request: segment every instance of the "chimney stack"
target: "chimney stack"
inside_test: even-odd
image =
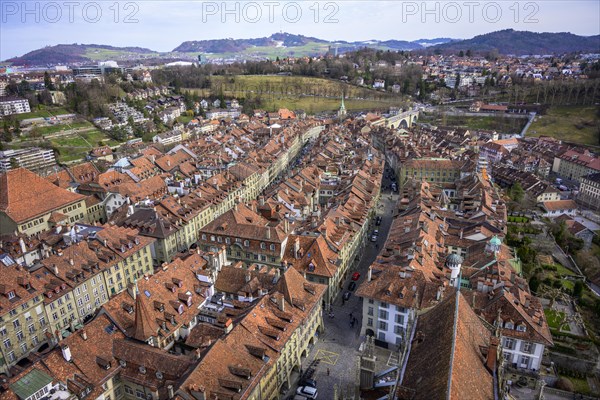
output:
[[[488,351],[486,359],[486,367],[492,372],[494,371],[496,367],[498,348],[499,342],[499,338],[493,335],[490,339],[490,344],[488,348]]]
[[[82,329],[81,332],[81,337],[84,339],[82,340],[86,340],[88,339],[86,330],[84,329]]]
[[[168,385],[167,387],[168,393],[168,397],[169,399],[173,399],[174,397],[174,389],[173,385]]]
[[[296,237],[295,241],[294,242],[294,255],[295,259],[297,259],[299,258],[300,242],[299,237]]]
[[[367,280],[369,283],[372,279],[372,266],[369,266],[367,276]]]
[[[277,295],[276,301],[277,299],[277,305],[280,311],[283,312],[285,311],[285,299],[283,295],[282,294],[278,296]]]
[[[129,283],[127,286],[127,290],[129,294],[132,298],[134,300],[136,300],[137,293],[136,292],[136,285],[133,283]]]
[[[65,344],[61,347],[62,351],[63,358],[68,362],[71,362],[72,360],[71,352],[70,351],[69,346]]]

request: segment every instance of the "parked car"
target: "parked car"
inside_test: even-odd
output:
[[[378,236],[379,234],[378,228],[377,230],[376,228],[373,232],[373,235]]]
[[[380,225],[382,221],[382,217],[381,216],[377,216],[376,221],[376,225],[378,226]]]
[[[353,281],[357,281],[360,277],[362,275],[358,272],[354,272],[352,275],[352,279]]]
[[[302,387],[298,387],[296,393],[300,395],[304,396],[310,399],[317,399],[317,395],[318,395],[317,389],[309,386],[300,386]]]
[[[351,281],[348,286],[348,290],[351,291],[353,291],[356,287],[356,283],[355,281]]]
[[[376,235],[372,235],[371,238],[371,242],[375,242],[377,241],[377,237]]]
[[[343,296],[343,300],[347,301],[347,299],[348,301],[351,295],[351,292],[345,292]]]
[[[309,378],[303,378],[305,379],[301,379],[299,383],[299,386],[309,386],[315,388],[317,387],[317,383],[316,380]]]

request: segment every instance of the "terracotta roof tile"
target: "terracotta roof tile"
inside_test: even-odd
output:
[[[24,168],[19,168],[0,175],[0,211],[4,212],[14,221],[18,223],[28,220],[54,210],[63,208],[68,205],[84,199],[84,196],[63,189],[54,185],[47,180]]]

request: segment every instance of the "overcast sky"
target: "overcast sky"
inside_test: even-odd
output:
[[[160,51],[170,51],[186,40],[263,37],[280,31],[332,40],[360,41],[373,39],[384,40],[390,39],[411,40],[440,37],[467,38],[480,34],[507,28],[540,32],[570,32],[581,35],[600,35],[600,1],[557,1],[553,0],[516,2],[511,0],[483,1],[446,1],[432,2],[410,1],[271,1],[147,1],[86,0],[23,1],[1,0],[0,5],[0,61],[46,46],[67,43],[105,44],[117,46],[138,46]]]

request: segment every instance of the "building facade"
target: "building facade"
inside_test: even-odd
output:
[[[27,113],[31,111],[30,109],[29,100],[16,97],[9,96],[7,97],[0,97],[0,115],[4,116],[18,114]]]

